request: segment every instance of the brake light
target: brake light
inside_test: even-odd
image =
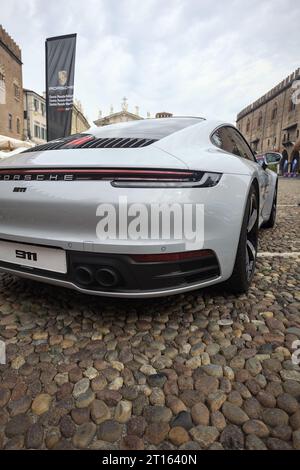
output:
[[[95,139],[94,136],[88,135],[89,136],[80,137],[67,142],[67,143],[63,145],[63,149],[65,147],[75,147],[83,144]]]

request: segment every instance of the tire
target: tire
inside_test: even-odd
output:
[[[276,186],[274,192],[272,207],[271,213],[269,219],[263,223],[262,228],[273,228],[275,225],[276,218],[277,202],[277,189],[278,185],[276,182]]]
[[[258,240],[258,222],[259,210],[258,193],[255,187],[253,185],[249,192],[241,230],[237,252],[233,272],[229,280],[225,284],[226,288],[233,293],[238,294],[247,292],[253,278],[255,269]]]

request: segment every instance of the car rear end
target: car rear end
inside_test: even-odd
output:
[[[234,199],[229,202],[224,195],[230,189],[238,194],[245,189],[246,182],[241,178],[232,179],[227,175],[191,170],[186,163],[158,147],[152,139],[136,139],[135,146],[126,146],[120,138],[115,148],[107,147],[92,148],[89,135],[80,135],[64,141],[60,140],[11,158],[0,164],[0,269],[21,276],[67,287],[86,293],[124,297],[148,297],[187,291],[202,286],[213,284],[229,277],[232,270],[238,238],[235,227],[240,225],[241,213],[240,201]],[[200,245],[187,247],[185,237],[156,238],[100,237],[97,229],[99,222],[99,207],[113,206],[118,208],[125,197],[127,208],[135,204],[144,206],[151,214],[151,207],[162,204],[182,206],[200,204],[205,207],[203,240]]]

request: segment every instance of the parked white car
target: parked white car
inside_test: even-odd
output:
[[[106,126],[38,146],[0,162],[0,270],[24,277],[71,288],[84,293],[120,297],[148,297],[179,293],[226,281],[228,289],[234,292],[246,292],[253,277],[256,261],[258,230],[263,225],[270,227],[274,225],[276,213],[277,175],[268,169],[265,161],[259,164],[248,144],[238,130],[230,124],[193,117],[170,118],[142,120]],[[184,211],[186,205],[203,207],[203,227],[196,233],[198,245],[187,242],[184,236],[158,237],[111,237],[111,224],[106,238],[99,233],[104,207],[118,207],[125,199],[127,206],[151,207],[163,203]]]

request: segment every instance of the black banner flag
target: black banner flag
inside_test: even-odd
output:
[[[74,89],[74,74],[76,41],[76,34],[48,38],[46,41],[46,102],[47,124],[47,139],[48,141],[67,136],[71,133],[72,112]]]

